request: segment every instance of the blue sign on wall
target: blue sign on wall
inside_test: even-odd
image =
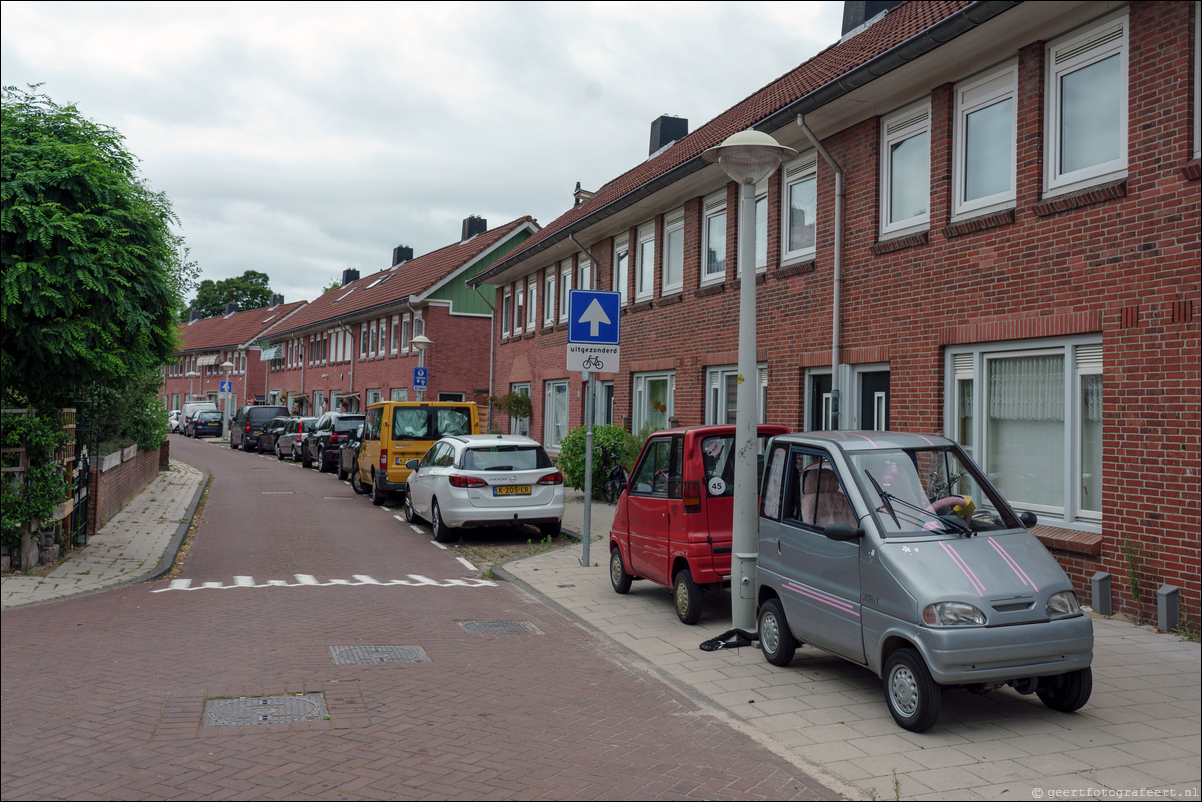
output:
[[[427,387],[428,371],[427,367],[415,367],[413,370],[413,388],[416,390],[425,390]]]
[[[569,318],[568,343],[616,345],[620,345],[621,292],[577,290],[569,290]]]

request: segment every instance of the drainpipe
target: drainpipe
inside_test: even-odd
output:
[[[495,339],[495,308],[483,295],[476,284],[471,284],[473,289],[490,310],[490,326],[489,339],[490,343],[489,364],[489,379],[488,384],[490,397],[487,421],[488,430],[491,432],[492,426],[493,405],[491,399],[494,380]]]
[[[302,337],[299,344],[300,346],[298,350],[301,352],[301,371],[300,394],[303,398],[305,395],[305,363],[307,356],[307,350],[305,341]],[[312,405],[308,404],[311,413],[312,409]]]
[[[843,171],[805,122],[803,115],[798,114],[796,119],[799,127],[835,173],[835,225],[832,302],[832,339],[831,352],[832,374],[832,416],[831,425],[833,430],[839,430],[840,399],[839,382],[840,339],[841,265],[843,234],[843,209],[845,198],[845,190],[843,184]]]

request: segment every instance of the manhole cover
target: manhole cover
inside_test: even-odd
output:
[[[261,494],[266,495],[294,494],[294,491],[262,491]]]
[[[474,634],[526,634],[539,635],[544,634],[530,622],[512,621],[458,621],[458,625],[463,631]]]
[[[211,699],[206,702],[204,726],[247,725],[265,723],[284,723],[322,719],[326,713],[321,693],[255,697],[229,699]]]
[[[376,664],[430,662],[430,658],[421,646],[356,646],[348,647],[332,646],[328,648],[335,664]]]

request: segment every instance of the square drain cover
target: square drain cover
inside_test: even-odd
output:
[[[529,622],[515,621],[458,621],[458,625],[463,631],[474,634],[526,634],[539,635],[543,634],[539,629]]]
[[[341,665],[352,664],[377,664],[430,662],[430,658],[421,646],[330,646],[329,651],[334,662]]]
[[[264,723],[284,723],[324,719],[325,709],[322,693],[237,698],[233,699],[209,699],[206,703],[203,724],[208,726],[246,725]]]

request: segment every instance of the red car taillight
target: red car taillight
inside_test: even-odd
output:
[[[487,487],[487,482],[480,478],[471,476],[453,475],[448,477],[449,482],[453,487],[462,488]]]
[[[386,471],[389,463],[389,458],[387,450],[382,448],[380,452],[379,461],[379,469],[382,471]]]
[[[542,485],[561,485],[563,482],[563,474],[558,470],[553,473],[547,475],[541,478],[537,481],[537,484]]]
[[[331,444],[341,443],[348,439],[348,435],[331,434],[330,441]]]
[[[684,482],[683,493],[683,504],[685,513],[697,513],[701,511],[701,503],[700,483],[696,481]]]
[[[248,418],[245,424],[244,432],[249,434],[251,431],[251,423]]]

